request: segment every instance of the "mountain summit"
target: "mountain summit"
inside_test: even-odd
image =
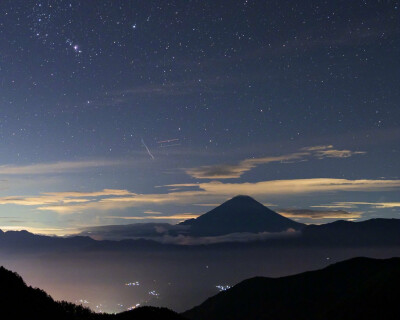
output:
[[[239,195],[229,200],[212,210],[195,219],[186,220],[180,224],[190,226],[190,234],[194,236],[218,236],[233,233],[240,233],[247,232],[251,233],[268,232],[281,232],[290,229],[298,230],[302,228],[303,224],[294,221],[282,216],[266,207],[249,196]]]

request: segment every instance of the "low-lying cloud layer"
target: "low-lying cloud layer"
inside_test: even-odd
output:
[[[265,232],[259,233],[234,233],[226,235],[221,236],[207,237],[193,237],[181,235],[175,236],[164,236],[157,241],[168,244],[189,245],[202,245],[222,243],[237,242],[241,243],[257,241],[261,241],[271,239],[280,239],[296,237],[301,235],[299,231],[289,230],[288,231],[272,233]]]
[[[234,233],[220,236],[200,237],[194,237],[187,235],[188,230],[188,226],[174,225],[166,223],[138,223],[127,225],[113,225],[88,228],[82,231],[79,235],[88,236],[98,240],[113,240],[136,239],[144,239],[151,240],[167,244],[190,245],[195,245],[210,244],[232,242],[241,242],[260,241],[270,239],[280,239],[300,236],[300,232],[289,229],[283,232],[279,232],[271,233],[267,232],[257,233]]]

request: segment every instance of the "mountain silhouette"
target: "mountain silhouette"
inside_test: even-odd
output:
[[[249,196],[240,195],[229,200],[212,210],[202,215],[197,218],[184,221],[179,225],[190,226],[189,234],[193,236],[217,236],[235,233],[241,233],[246,232],[250,233],[271,232],[281,232],[290,229],[298,230],[303,228],[304,225],[282,216],[266,207]]]
[[[330,223],[319,225],[307,225],[302,231],[302,235],[301,239],[302,243],[309,245],[320,245],[322,244],[332,246],[344,245],[361,246],[392,245],[400,245],[400,219],[372,219],[364,221],[356,222],[340,220]]]
[[[34,234],[24,230],[20,231],[8,231],[4,232],[0,230],[0,252],[7,253],[31,253],[50,252],[65,253],[70,252],[95,251],[104,250],[108,251],[121,250],[146,250],[150,248],[159,248],[163,245],[156,241],[141,239],[130,239],[117,241],[105,240],[95,240],[87,236],[81,236],[59,237]]]
[[[93,247],[98,242],[89,237],[78,236],[70,237],[61,237],[47,236],[34,234],[24,230],[20,231],[10,231],[4,232],[0,230],[0,250],[4,252],[10,251],[13,252],[31,252],[39,250],[44,251],[54,250],[59,251],[72,250],[77,249],[81,250],[85,248]]]
[[[260,320],[267,319],[282,320],[297,319],[301,320],[366,319],[400,319],[400,309],[398,305],[398,297],[400,293],[400,258],[381,260],[366,258],[354,258],[349,260],[331,265],[323,269],[280,278],[268,278],[258,277],[246,280],[229,289],[210,298],[200,305],[182,314],[189,319],[194,320],[206,319],[211,320]]]
[[[0,266],[0,281],[1,285],[0,296],[0,319],[11,319],[66,320],[141,320],[151,320],[155,319],[166,320],[181,320],[185,318],[166,308],[148,307],[143,307],[117,314],[96,314],[87,308],[64,301],[59,302],[55,301],[47,294],[42,290],[27,286],[23,280],[19,275]]]

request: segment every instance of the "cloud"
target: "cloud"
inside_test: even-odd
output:
[[[120,197],[134,194],[126,190],[114,189],[105,189],[101,191],[91,192],[55,192],[43,193],[38,196],[18,196],[0,197],[0,205],[10,204],[26,206],[41,206],[36,209],[42,210],[53,211],[63,214],[73,213],[77,210],[86,208],[81,204],[85,203],[89,204],[100,200],[101,199],[107,199],[107,197],[113,197],[117,196]]]
[[[193,184],[173,184],[164,187],[180,187],[181,191],[163,193],[141,194],[133,193],[127,190],[113,189],[106,189],[95,192],[62,192],[44,193],[38,196],[26,196],[0,197],[0,204],[8,204],[32,206],[41,211],[52,211],[61,214],[68,214],[81,213],[86,211],[101,212],[126,209],[132,207],[138,207],[146,205],[160,205],[171,204],[176,205],[189,204],[207,204],[224,201],[233,196],[240,194],[247,194],[251,196],[275,196],[309,194],[332,192],[357,192],[390,191],[400,187],[400,180],[353,180],[329,178],[313,178],[308,179],[274,180],[251,183],[226,183],[215,181]],[[374,205],[382,207],[397,206],[397,203],[374,203]],[[339,205],[353,205],[362,203],[348,202],[346,203],[335,203],[335,208],[339,208]],[[192,189],[187,192],[186,188]]]
[[[393,208],[400,207],[400,202],[381,202],[377,203],[368,203],[368,204],[376,207],[377,208]]]
[[[143,212],[146,214],[153,215],[157,215],[162,214],[162,212],[150,210],[147,210]]]
[[[173,234],[175,235],[183,232],[187,232],[188,226],[174,225],[167,223],[156,223],[152,222],[150,223],[139,223],[119,225],[107,225],[82,228],[80,235],[89,236],[98,240],[104,240],[106,239],[111,240],[134,239],[154,239],[152,240],[160,239],[164,235]],[[111,216],[106,218],[114,219],[118,217]],[[125,218],[124,216],[119,218]]]
[[[166,223],[135,223],[137,224],[119,225],[113,225],[94,227],[89,227],[82,229],[80,235],[89,236],[98,240],[111,240],[134,239],[146,239],[168,244],[187,245],[195,245],[210,244],[232,242],[241,242],[260,241],[270,239],[279,239],[297,237],[301,233],[291,229],[282,232],[270,233],[266,232],[258,233],[234,233],[220,236],[202,237],[195,237],[187,236],[188,226],[174,225]]]
[[[317,145],[319,146],[314,146],[306,147],[302,148],[302,150],[309,151],[320,151],[328,149],[332,149],[333,147],[333,145]]]
[[[80,213],[86,211],[100,211],[121,210],[133,207],[138,207],[150,204],[156,205],[171,204],[191,204],[195,199],[200,200],[198,198],[210,196],[202,191],[186,191],[182,192],[176,192],[161,194],[138,194],[130,193],[130,195],[118,197],[112,197],[96,199],[92,199],[88,202],[79,204],[67,203],[64,201],[54,205],[50,205],[44,202],[42,206],[37,207],[38,210],[45,211],[52,211],[61,214],[69,214]],[[8,203],[13,204],[20,204],[10,201],[0,199],[0,204],[4,204]],[[41,199],[37,199],[38,203]]]
[[[346,158],[359,154],[364,154],[367,152],[362,151],[340,150],[334,149],[332,145],[327,145],[323,146],[318,146],[302,148],[302,150],[306,151],[310,151],[313,152],[313,156],[320,159],[327,158]]]
[[[199,92],[208,90],[200,82],[190,81],[188,82],[172,82],[165,84],[152,84],[134,87],[118,93],[123,99],[128,95],[136,95],[163,96],[181,96],[188,95]]]
[[[261,203],[266,207],[274,207],[278,205],[271,203]]]
[[[0,175],[35,175],[54,174],[79,171],[84,169],[114,166],[123,164],[123,161],[107,160],[91,160],[87,161],[77,161],[63,162],[43,163],[27,165],[23,166],[9,165],[4,165],[0,166]]]
[[[53,192],[43,193],[46,195],[64,198],[71,198],[90,197],[111,196],[120,196],[135,195],[135,194],[130,192],[130,191],[123,189],[102,189],[104,190],[93,192]]]
[[[277,211],[286,217],[291,218],[299,218],[322,219],[351,219],[360,218],[364,212],[350,212],[342,210],[323,210],[301,209],[282,209]]]
[[[313,178],[309,179],[274,180],[266,181],[262,181],[254,183],[226,183],[215,181],[205,183],[191,184],[175,184],[170,186],[185,187],[196,187],[204,191],[209,194],[220,195],[235,195],[239,194],[260,195],[283,195],[300,194],[343,191],[377,191],[392,190],[400,187],[400,180],[370,180],[366,179],[355,180],[328,178]]]
[[[304,161],[313,158],[321,159],[326,158],[347,158],[357,154],[365,154],[365,152],[358,151],[342,150],[334,149],[332,145],[324,145],[322,146],[315,146],[302,148],[300,152],[285,155],[257,158],[246,159],[236,164],[223,164],[202,166],[194,168],[185,169],[186,173],[194,178],[201,179],[227,179],[240,178],[245,173],[258,166],[276,162],[281,162],[281,163],[297,161]]]
[[[371,206],[375,208],[395,208],[399,207],[400,209],[400,202],[332,202],[334,203],[327,205],[313,206],[311,207],[330,208],[355,208],[362,205]]]
[[[168,244],[189,245],[201,245],[223,243],[237,242],[242,243],[256,241],[261,241],[269,239],[279,239],[290,238],[300,236],[301,233],[290,229],[283,232],[267,233],[269,232],[255,233],[234,233],[226,235],[210,237],[192,237],[183,235],[173,236],[166,235],[162,237],[153,239],[160,242]]]
[[[106,94],[101,101],[95,101],[95,106],[115,106],[126,103],[132,99],[132,97],[158,97],[162,98],[175,97],[179,97],[202,93],[214,93],[226,89],[226,85],[234,85],[242,80],[238,78],[228,77],[223,78],[219,77],[211,77],[199,79],[200,78],[192,79],[187,79],[183,81],[172,81],[165,83],[145,84],[109,93]]]
[[[235,165],[224,164],[218,165],[203,166],[196,168],[187,169],[186,172],[189,175],[195,178],[202,179],[226,179],[239,178],[246,172],[260,165],[275,162],[283,162],[293,160],[301,159],[305,157],[308,153],[294,153],[294,154],[272,157],[256,158],[243,160],[239,164]]]
[[[179,214],[167,216],[166,215],[160,216],[159,215],[155,216],[106,216],[105,218],[111,219],[132,220],[179,220],[183,221],[189,219],[197,218],[200,214],[183,213]]]
[[[243,79],[230,76],[231,77],[218,77],[197,78],[187,79],[179,81],[174,81],[155,83],[150,83],[133,86],[129,88],[109,92],[105,92],[104,96],[92,101],[91,105],[97,107],[113,107],[130,104],[134,100],[139,97],[144,98],[160,99],[186,97],[191,95],[195,95],[207,93],[218,93],[226,90],[227,86],[234,86],[243,82]],[[85,104],[85,108],[87,108],[88,104]]]

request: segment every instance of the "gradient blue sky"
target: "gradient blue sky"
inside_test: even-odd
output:
[[[359,220],[377,217],[399,217],[400,209],[399,145],[400,137],[400,72],[399,1],[62,1],[4,0],[0,5],[0,229],[22,229],[51,234],[66,234],[88,226],[153,221],[175,222],[201,214],[236,194],[247,194],[285,215],[306,223],[321,223],[341,218]]]

